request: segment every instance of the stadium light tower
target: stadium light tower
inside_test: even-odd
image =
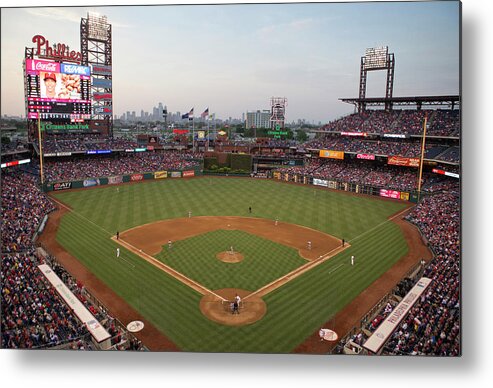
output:
[[[370,48],[366,48],[365,56],[361,57],[359,95],[358,112],[363,112],[366,108],[366,104],[364,100],[366,97],[367,75],[368,71],[387,70],[385,105],[385,110],[389,112],[392,108],[391,100],[393,95],[393,87],[395,63],[394,53],[388,53],[388,49],[387,45],[382,47]]]
[[[92,110],[91,123],[92,127],[112,136],[113,132],[113,110],[112,87],[112,26],[108,22],[106,16],[100,15],[98,13],[88,12],[87,18],[81,18],[80,29],[80,40],[81,44],[82,60],[85,65],[91,66],[91,88]]]
[[[271,131],[280,131],[284,130],[285,124],[285,109],[287,105],[287,98],[283,97],[271,97],[271,115],[270,119],[271,125]]]

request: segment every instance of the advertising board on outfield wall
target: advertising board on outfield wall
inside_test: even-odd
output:
[[[53,190],[55,191],[66,190],[71,188],[72,186],[72,182],[60,182],[62,183],[57,183],[53,184]]]
[[[327,180],[325,180],[314,178],[313,181],[313,185],[319,186],[328,187],[328,183]]]
[[[130,180],[133,181],[140,181],[144,179],[144,178],[143,174],[134,174],[130,176]]]
[[[400,195],[400,199],[402,200],[409,201],[410,197],[410,193],[408,192],[401,192]]]
[[[195,176],[195,171],[193,170],[189,170],[187,171],[183,171],[183,175],[181,176],[186,177],[191,177]]]
[[[380,189],[380,196],[388,198],[399,199],[401,198],[400,193],[399,191],[383,189]]]
[[[86,187],[90,187],[100,185],[100,180],[98,179],[87,179],[83,181],[83,186]]]
[[[344,153],[343,151],[327,150],[320,150],[319,153],[319,157],[323,158],[327,158],[343,160],[344,158]]]
[[[123,176],[111,176],[113,177],[108,177],[108,184],[119,184],[123,182]]]
[[[171,173],[171,178],[180,178],[181,176],[181,172],[179,171],[174,171],[172,172]]]
[[[167,178],[167,171],[159,171],[154,173],[154,179],[163,179]]]

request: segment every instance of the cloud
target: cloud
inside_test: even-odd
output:
[[[48,7],[44,8],[27,8],[26,12],[38,18],[42,18],[51,20],[60,21],[71,22],[79,24],[82,17],[87,17],[87,12],[92,13],[98,14],[97,9],[93,9],[89,8],[85,9],[83,14],[81,14],[81,10],[73,10],[68,8],[54,7]],[[114,27],[123,28],[128,28],[132,25],[119,23],[113,20],[109,23]]]
[[[78,23],[80,23],[81,16],[79,12],[75,12],[72,10],[66,8],[50,7],[45,8],[29,8],[25,10],[32,15],[39,18],[44,18],[54,20],[60,20]]]

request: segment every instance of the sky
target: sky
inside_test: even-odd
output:
[[[191,5],[183,1],[181,5],[153,5],[41,7],[1,8],[1,114],[25,116],[22,65],[25,47],[33,47],[32,36],[40,34],[51,42],[64,43],[80,51],[80,21],[89,11],[105,15],[112,26],[113,42],[113,111],[118,116],[127,111],[150,111],[161,102],[172,112],[188,112],[193,106],[196,117],[207,108],[219,118],[241,118],[243,112],[270,108],[270,97],[287,97],[286,120],[306,119],[310,122],[323,123],[353,112],[354,106],[341,102],[338,98],[357,97],[359,88],[360,59],[369,47],[387,46],[395,56],[394,96],[410,96],[459,94],[459,5],[457,1],[415,2],[246,4]],[[381,97],[385,95],[385,71],[368,72],[367,97]]]

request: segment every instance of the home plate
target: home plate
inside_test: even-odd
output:
[[[137,332],[141,331],[144,327],[144,323],[141,321],[131,321],[127,326],[127,330],[130,332]]]
[[[331,341],[335,341],[339,338],[338,337],[337,333],[332,330],[328,329],[320,329],[319,334],[321,340]]]

